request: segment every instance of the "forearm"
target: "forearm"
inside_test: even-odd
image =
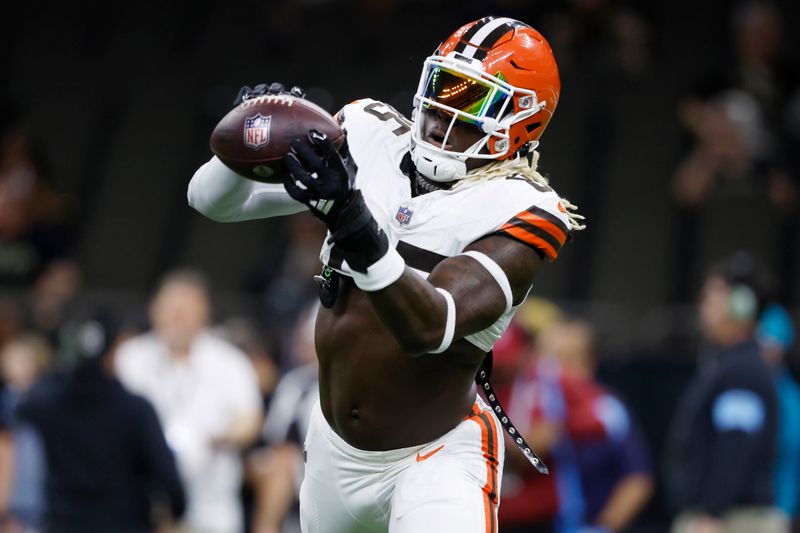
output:
[[[611,531],[621,531],[627,527],[646,504],[653,492],[653,480],[648,474],[634,474],[625,478],[616,485],[603,509],[598,516],[597,525],[603,526]]]
[[[411,355],[419,355],[436,349],[442,341],[446,325],[447,304],[444,297],[432,285],[407,267],[402,276],[396,281],[382,290],[368,293],[372,304],[383,324],[389,329],[404,351]]]
[[[217,157],[213,157],[196,171],[189,184],[187,194],[189,205],[207,217],[219,222],[229,222],[288,215],[303,211],[306,207],[289,196],[281,184],[273,184],[261,183],[241,177],[227,167]]]
[[[296,498],[295,481],[297,466],[302,460],[302,449],[297,445],[287,442],[268,450],[263,461],[257,468],[255,483],[256,498],[254,514],[254,523],[253,530],[257,533],[276,533],[280,531],[284,520]]]
[[[354,273],[356,285],[370,294],[371,302],[382,322],[393,334],[402,348],[411,355],[442,351],[452,342],[487,328],[512,307],[514,301],[521,301],[527,293],[540,262],[536,252],[505,237],[493,236],[476,241],[460,254],[441,261],[424,280],[407,267],[399,277],[375,290],[366,289],[364,279],[370,276]],[[387,257],[396,252],[389,250]]]
[[[372,304],[382,322],[393,334],[403,349],[411,355],[418,355],[438,349],[445,336],[448,318],[454,320],[453,341],[488,327],[504,312],[506,301],[497,283],[488,272],[468,256],[457,256],[438,265],[428,278],[424,279],[407,268],[399,279],[381,290],[369,293]],[[452,297],[454,306],[449,310],[446,298],[436,287],[443,289]]]

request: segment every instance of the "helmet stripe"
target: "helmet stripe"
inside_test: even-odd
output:
[[[499,18],[494,18],[486,24],[482,25],[480,29],[469,39],[469,44],[460,51],[463,56],[468,57],[475,57],[477,60],[476,54],[479,48],[486,48],[489,41],[493,44],[511,28],[510,24],[514,23],[521,24],[517,21],[507,17],[501,17]],[[495,31],[500,31],[499,35],[495,36]],[[508,25],[508,28],[502,29]],[[491,41],[487,40],[491,37]],[[486,57],[485,53],[482,57]]]
[[[468,44],[461,53],[466,57],[473,57],[479,46],[481,46],[484,40],[497,29],[514,20],[506,17],[499,18],[494,18],[480,28],[469,40]]]
[[[456,52],[461,52],[465,49],[467,45],[481,28],[493,20],[495,17],[489,16],[480,19],[467,30],[461,38],[454,50]]]
[[[526,25],[516,20],[512,20],[507,22],[494,30],[482,40],[473,56],[476,59],[481,60],[485,59],[489,51],[502,36],[515,28],[521,27],[525,27]]]

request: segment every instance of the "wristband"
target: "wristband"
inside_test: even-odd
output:
[[[455,330],[456,314],[455,302],[451,294],[446,290],[442,288],[436,287],[436,289],[445,299],[447,306],[446,311],[444,335],[440,346],[435,350],[428,352],[434,354],[442,353],[450,347],[453,339]]]
[[[511,308],[513,304],[513,300],[512,291],[507,276],[500,266],[492,259],[484,253],[473,250],[462,252],[462,255],[468,256],[479,262],[492,276],[498,284],[506,299],[506,305],[504,313],[508,312]]]
[[[380,290],[397,281],[403,273],[406,265],[399,253],[393,248],[389,248],[386,254],[366,268],[366,274],[352,269],[352,277],[357,287],[362,290],[371,292]]]

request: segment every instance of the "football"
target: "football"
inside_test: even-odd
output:
[[[291,142],[298,138],[309,144],[307,133],[311,128],[323,132],[339,149],[345,140],[344,133],[335,119],[323,109],[310,101],[289,95],[263,95],[245,101],[230,111],[214,128],[210,141],[211,150],[224,164],[243,177],[267,183],[281,183],[286,172],[283,158],[289,151]]]

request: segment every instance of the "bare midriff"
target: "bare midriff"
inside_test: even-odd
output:
[[[358,289],[346,278],[341,279],[344,284],[333,307],[329,309],[321,308],[316,325],[315,342],[320,364],[320,399],[323,414],[334,431],[352,446],[364,450],[383,451],[428,443],[450,431],[468,415],[475,400],[474,377],[485,354],[465,340],[457,341],[444,353],[413,357],[403,351],[388,329],[382,324],[367,295]]]

